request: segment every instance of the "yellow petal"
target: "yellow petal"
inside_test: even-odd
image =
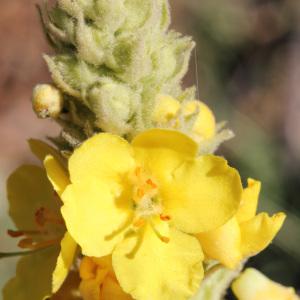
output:
[[[161,129],[152,129],[143,132],[135,137],[131,144],[135,147],[139,147],[147,149],[168,149],[188,155],[192,156],[196,156],[198,150],[198,146],[196,142],[192,139],[186,135],[178,131],[173,130]]]
[[[61,248],[60,253],[57,259],[55,270],[54,270],[52,278],[52,292],[55,293],[59,290],[66,278],[68,274],[76,253],[77,246],[75,242],[68,232],[67,231],[61,242]]]
[[[184,161],[173,170],[164,180],[160,182],[160,191],[164,209],[164,213],[171,216],[172,220],[176,227],[185,232],[192,233],[198,233],[208,231],[216,228],[227,222],[236,212],[239,205],[242,191],[241,181],[238,172],[234,169],[228,166],[226,161],[222,158],[214,156],[209,155],[202,156],[194,160],[188,160]]]
[[[120,286],[119,283],[110,277],[106,277],[101,288],[101,300],[133,300],[133,299],[130,295],[125,293]]]
[[[184,108],[185,115],[189,115],[195,113],[198,108],[199,112],[195,122],[193,129],[193,132],[202,137],[205,139],[209,139],[213,137],[215,135],[216,129],[216,124],[214,115],[208,106],[202,102],[198,101],[194,100],[196,101],[191,101],[187,102]]]
[[[58,215],[60,214],[59,209],[59,202],[54,198],[53,189],[47,178],[45,171],[39,167],[31,165],[25,165],[20,167],[11,174],[7,181],[7,195],[9,202],[9,213],[17,227],[21,230],[32,230],[36,228],[37,224],[34,217],[35,212],[42,207],[50,210]]]
[[[153,121],[159,124],[165,124],[175,117],[177,113],[180,108],[180,102],[170,96],[166,95],[162,95],[158,97],[156,107],[155,105],[154,111],[152,117]]]
[[[130,146],[127,141],[118,136],[106,133],[101,133],[94,136],[83,143],[79,148],[75,150],[73,155],[69,158],[69,168],[71,180],[72,183],[79,182],[84,178],[85,179],[91,178],[92,180],[96,178],[99,180],[104,179],[113,182],[119,182],[123,175],[134,168],[134,161],[132,157],[132,151]]]
[[[203,255],[200,245],[196,238],[180,232],[175,229],[171,230],[169,243],[165,243],[161,241],[150,226],[146,225],[143,236],[139,235],[126,238],[117,247],[113,253],[113,265],[116,275],[121,286],[125,292],[130,293],[133,298],[139,300],[185,300],[190,298],[196,291],[203,276],[203,269],[202,265]],[[133,249],[137,250],[134,255],[132,253]],[[140,245],[139,238],[142,238]]]
[[[234,217],[222,226],[214,230],[197,235],[203,250],[207,258],[216,260],[220,262],[227,267],[231,269],[236,268],[238,264],[243,258],[241,252],[241,238],[239,225],[235,217]]]
[[[241,224],[240,225],[242,241],[242,252],[245,257],[251,256],[256,254],[266,248],[271,242],[281,228],[286,217],[284,213],[278,213],[270,217],[265,213],[260,213],[252,219],[248,221]]]
[[[279,284],[272,281],[258,271],[251,268],[247,268],[237,280],[235,280],[232,286],[234,293],[239,300],[299,300],[296,294],[294,289],[289,287],[285,287]]]
[[[123,232],[129,224],[130,218],[130,214],[132,210],[130,198],[126,195],[121,195],[117,198],[112,193],[109,186],[96,177],[87,179],[83,178],[80,183],[69,185],[62,196],[64,204],[62,208],[62,214],[65,220],[67,228],[73,238],[81,247],[84,255],[98,257],[107,255],[111,253],[114,247],[123,237]]]
[[[45,170],[46,168],[48,178],[52,184],[54,189],[58,194],[60,196],[61,196],[66,187],[70,184],[69,178],[67,173],[65,169],[53,156],[49,155],[45,158],[44,162]]]
[[[250,178],[248,180],[248,187],[243,190],[242,198],[241,203],[236,216],[238,220],[239,223],[247,221],[254,217],[256,213],[261,186],[260,182]]]
[[[20,259],[17,265],[16,276],[9,281],[5,286],[3,290],[3,300],[39,300],[44,299],[45,296],[49,296],[51,293],[51,278],[52,274],[55,264],[59,249],[58,247],[49,247],[49,248],[39,251],[31,255],[25,256]]]
[[[42,162],[43,162],[46,156],[49,155],[53,156],[65,169],[66,167],[66,160],[60,155],[59,151],[54,148],[48,144],[40,140],[34,139],[29,139],[28,142],[31,150],[33,154],[35,154],[38,159]]]

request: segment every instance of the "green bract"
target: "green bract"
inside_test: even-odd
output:
[[[151,121],[151,113],[158,94],[167,94],[180,99],[193,97],[193,90],[184,92],[181,88],[181,81],[187,70],[190,55],[195,43],[188,37],[184,37],[177,33],[169,30],[170,16],[168,0],[57,0],[56,6],[43,9],[41,13],[46,33],[56,51],[54,56],[44,56],[49,68],[55,85],[64,93],[67,121],[61,122],[65,132],[62,136],[71,144],[86,139],[89,135],[101,130],[123,135],[132,136],[141,131],[152,126]],[[78,110],[82,114],[82,106],[86,108],[84,118],[78,118]],[[81,123],[79,119],[86,121]]]

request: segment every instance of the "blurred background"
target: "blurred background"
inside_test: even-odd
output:
[[[173,20],[173,28],[185,34],[192,35],[197,43],[197,47],[193,54],[190,65],[190,71],[185,80],[186,85],[197,84],[200,99],[209,104],[215,112],[219,121],[226,120],[237,136],[224,145],[219,153],[226,156],[232,165],[239,169],[245,182],[248,177],[261,180],[263,185],[259,209],[272,213],[283,210],[289,215],[284,227],[272,245],[266,250],[249,261],[247,265],[256,267],[273,279],[283,284],[293,286],[300,290],[300,2],[295,0],[171,0]],[[33,159],[28,149],[26,141],[29,137],[37,138],[57,134],[58,128],[51,122],[38,120],[32,111],[30,101],[32,88],[36,83],[49,82],[50,78],[41,54],[51,52],[42,34],[37,13],[34,5],[39,0],[1,0],[0,21],[0,141],[0,251],[11,251],[16,250],[15,242],[6,236],[6,228],[14,228],[8,217],[5,190],[5,181],[10,172],[21,163],[31,163]],[[0,288],[14,274],[16,258],[0,260]]]

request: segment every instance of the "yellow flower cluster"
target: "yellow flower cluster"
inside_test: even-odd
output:
[[[45,261],[39,269],[49,281],[52,272],[52,284],[41,285],[35,295],[29,297],[28,279],[26,289],[23,284],[25,275],[23,268],[25,256],[20,262],[16,277],[7,284],[4,291],[4,300],[38,300],[59,290],[72,268],[75,257],[80,261],[80,281],[79,290],[83,300],[166,300],[170,299],[183,300],[189,299],[196,293],[204,276],[204,263],[213,260],[229,268],[235,268],[245,259],[263,250],[272,240],[281,227],[286,216],[281,212],[271,217],[264,213],[255,215],[261,183],[252,179],[248,179],[248,186],[243,190],[239,173],[227,164],[226,159],[214,155],[200,153],[204,142],[214,140],[217,131],[214,117],[207,105],[193,101],[182,104],[171,98],[165,97],[156,110],[154,118],[160,125],[175,120],[171,129],[159,128],[148,130],[139,134],[130,142],[114,134],[102,133],[93,136],[76,149],[67,161],[56,151],[40,141],[31,141],[31,149],[44,163],[46,173],[42,168],[33,166],[20,167],[8,180],[8,196],[11,206],[11,215],[19,230],[10,232],[11,236],[23,237],[20,244],[24,248],[44,250],[32,255],[37,262]],[[188,132],[179,129],[183,118],[186,125],[189,119],[194,119]],[[55,247],[50,264],[48,246]],[[16,295],[14,291],[24,291]]]

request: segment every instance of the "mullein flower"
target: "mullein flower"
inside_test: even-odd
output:
[[[272,241],[282,226],[286,216],[284,213],[278,213],[270,217],[265,213],[260,213],[256,215],[257,206],[258,202],[261,185],[261,183],[252,179],[248,179],[248,187],[244,189],[240,206],[235,216],[232,218],[225,224],[215,230],[199,234],[198,237],[203,248],[205,254],[208,259],[214,259],[220,262],[225,266],[234,270],[244,260],[255,255],[265,249]]]
[[[239,300],[299,300],[300,298],[296,294],[295,290],[291,287],[286,287],[279,284],[271,280],[257,270],[250,268],[248,268],[233,282],[232,287],[234,293]]]
[[[236,170],[229,167],[223,158],[210,155],[197,157],[198,145],[186,135],[176,131],[154,129],[140,134],[130,144],[125,140],[115,135],[104,133],[95,135],[80,146],[69,159],[70,184],[62,194],[63,205],[62,212],[68,230],[74,239],[81,247],[84,255],[95,257],[102,257],[112,254],[113,267],[121,287],[135,299],[187,299],[195,293],[203,277],[203,256],[200,244],[194,235],[214,229],[228,221],[236,212],[239,205],[242,189],[239,175]],[[55,168],[47,167],[48,175],[55,186],[60,186],[60,177]]]
[[[203,154],[214,153],[220,145],[223,142],[233,137],[232,131],[228,129],[223,129],[224,123],[217,124],[213,113],[209,107],[204,103],[197,100],[181,101],[181,102],[168,95],[159,95],[156,100],[156,103],[152,115],[152,122],[155,127],[164,128],[172,128],[180,131],[188,135],[196,141],[199,145],[199,153]]]
[[[65,223],[60,212],[60,208],[62,204],[60,198],[61,192],[68,182],[68,178],[64,170],[65,181],[60,192],[57,188],[55,192],[48,179],[45,170],[39,166],[29,165],[25,165],[20,167],[12,173],[7,182],[7,192],[9,203],[9,213],[18,230],[8,230],[8,234],[15,238],[21,238],[18,244],[20,248],[29,250],[20,260],[17,267],[16,277],[10,280],[6,285],[3,292],[4,300],[28,300],[26,299],[39,300],[53,293],[57,292],[63,283],[73,262],[76,252],[77,245],[66,230]],[[39,159],[43,159],[46,153],[50,153],[56,157],[57,161],[63,161],[58,152],[43,142],[36,140],[32,140],[29,142],[33,152]],[[35,284],[38,277],[40,284]]]
[[[89,257],[84,257],[80,264],[80,272],[81,282],[79,288],[83,300],[134,300],[131,296],[125,293],[120,286],[115,275],[112,264],[112,260],[111,256],[106,256],[101,258]]]

